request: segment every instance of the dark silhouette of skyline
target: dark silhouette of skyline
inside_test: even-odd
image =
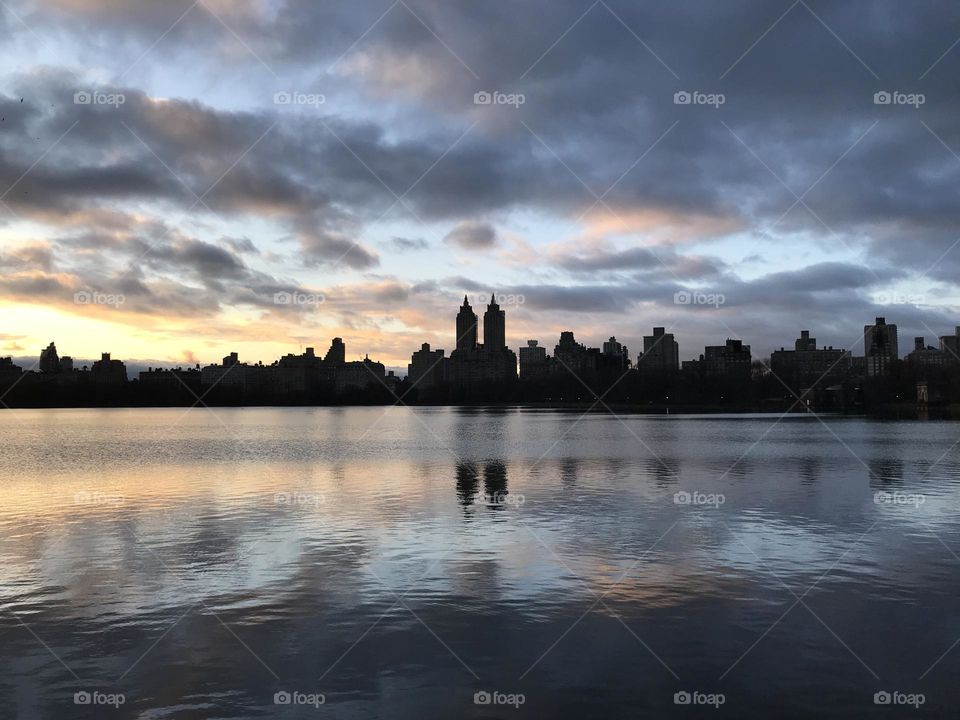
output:
[[[913,351],[900,359],[897,326],[880,317],[864,327],[862,356],[841,348],[820,347],[807,329],[800,332],[792,350],[780,348],[768,360],[753,358],[750,345],[738,338],[727,338],[722,345],[706,346],[698,359],[680,362],[679,341],[661,326],[643,338],[643,350],[633,362],[628,348],[611,336],[599,349],[577,342],[574,330],[562,331],[552,354],[534,338],[517,354],[506,345],[506,315],[493,294],[483,314],[482,341],[479,317],[466,296],[455,317],[455,349],[449,354],[426,343],[412,354],[406,378],[368,357],[349,361],[343,338],[335,337],[322,358],[309,346],[299,355],[287,354],[270,364],[247,364],[233,351],[218,363],[188,368],[149,368],[130,381],[125,364],[104,352],[100,360],[78,368],[70,356],[60,356],[53,341],[42,351],[35,368],[25,371],[9,358],[0,358],[0,390],[9,403],[31,406],[92,405],[433,404],[528,403],[554,405],[612,402],[650,409],[691,408],[739,410],[828,409],[858,409],[895,404],[942,407],[960,399],[960,325],[953,334],[939,337],[939,347],[927,346],[923,337],[915,338]]]

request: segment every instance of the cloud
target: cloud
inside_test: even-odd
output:
[[[460,223],[447,233],[443,239],[445,242],[467,250],[482,250],[491,248],[497,244],[498,240],[495,228],[488,223],[476,221],[465,221]]]

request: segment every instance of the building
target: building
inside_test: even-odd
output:
[[[316,355],[313,347],[307,347],[305,351],[299,355],[288,354],[281,357],[276,363],[265,370],[263,380],[265,392],[271,397],[301,399],[315,394],[321,384],[321,366],[323,361]],[[340,349],[330,349],[336,354]]]
[[[90,372],[90,377],[94,384],[101,385],[119,386],[124,385],[128,382],[126,366],[123,362],[119,360],[111,359],[110,353],[102,353],[100,360],[93,363]]]
[[[944,352],[948,359],[952,362],[960,362],[960,326],[956,326],[954,335],[939,336],[939,344],[940,350]]]
[[[201,372],[198,364],[197,368],[184,369],[180,367],[173,369],[150,368],[146,371],[141,371],[138,376],[138,383],[143,390],[151,392],[162,392],[177,393],[188,389],[199,395],[201,388]]]
[[[576,341],[573,331],[562,331],[558,343],[554,349],[553,373],[563,376],[574,375],[581,377],[594,375],[598,369],[600,353],[599,349],[589,349]]]
[[[13,363],[12,357],[0,358],[0,382],[8,381],[20,377],[22,374],[22,368]]]
[[[382,388],[386,385],[386,367],[381,363],[370,360],[366,355],[364,360],[347,362],[336,369],[334,380],[334,391],[336,395],[341,395],[351,391],[365,390],[369,387]]]
[[[484,315],[483,335],[484,339],[484,348],[489,351],[498,351],[506,349],[505,332],[505,313],[496,302],[494,295],[491,295],[491,300]]]
[[[601,370],[608,372],[619,373],[627,372],[631,365],[628,348],[616,340],[615,336],[611,336],[602,346],[601,357]]]
[[[215,386],[225,390],[230,389],[242,392],[253,388],[254,366],[239,362],[238,353],[234,352],[223,358],[221,365],[209,365],[201,369],[201,385],[205,390]]]
[[[644,374],[660,375],[677,371],[679,367],[679,348],[673,333],[666,333],[664,327],[653,327],[653,335],[643,337],[643,352],[638,356],[637,369]]]
[[[60,365],[60,359],[53,341],[41,353],[39,363],[39,369],[41,373],[48,374],[56,374],[61,372]]]
[[[866,376],[880,376],[888,374],[892,363],[899,358],[898,347],[897,326],[893,324],[887,325],[884,317],[877,317],[874,324],[864,326],[864,364]]]
[[[944,367],[949,363],[951,359],[947,353],[940,349],[932,346],[926,346],[924,337],[914,337],[914,348],[912,352],[907,355],[906,360],[914,371],[921,371],[933,368],[940,368]]]
[[[727,339],[724,346],[707,346],[704,353],[700,355],[699,360],[684,361],[681,367],[685,370],[694,372],[705,378],[721,378],[729,380],[750,381],[752,360],[750,345],[744,345],[740,339]]]
[[[803,330],[800,337],[795,342],[794,350],[779,349],[771,354],[770,369],[777,379],[785,383],[796,393],[818,387],[824,387],[843,381],[851,372],[851,356],[847,351],[830,347],[818,349],[816,338],[811,338],[808,330]]]
[[[477,349],[478,343],[478,334],[477,329],[478,323],[478,319],[469,303],[467,296],[465,295],[464,300],[456,319],[456,350],[472,351]]]
[[[535,380],[544,379],[550,371],[549,359],[546,352],[546,348],[540,346],[538,340],[527,340],[527,346],[519,349],[520,380]]]
[[[484,341],[482,345],[477,343],[477,317],[465,296],[456,318],[457,347],[451,354],[447,365],[449,382],[454,388],[476,390],[483,386],[497,386],[508,385],[517,379],[517,358],[515,353],[505,345],[505,312],[501,310],[493,295],[484,315]]]
[[[407,372],[408,381],[419,389],[426,390],[437,388],[443,384],[445,379],[445,353],[444,349],[431,350],[430,343],[423,343],[420,350],[412,353],[411,361],[408,365]]]
[[[335,337],[332,341],[331,345],[323,359],[324,366],[333,367],[339,365],[343,365],[346,361],[346,351],[344,341],[339,337]]]

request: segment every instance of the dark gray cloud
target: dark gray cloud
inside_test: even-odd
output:
[[[491,248],[497,244],[498,238],[495,228],[488,223],[477,221],[465,221],[458,224],[443,237],[444,242],[454,245],[462,249],[471,250],[483,250]]]

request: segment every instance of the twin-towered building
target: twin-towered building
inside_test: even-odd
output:
[[[513,383],[517,377],[517,356],[506,344],[505,314],[492,295],[483,318],[483,343],[478,343],[478,319],[466,296],[456,318],[456,349],[451,353],[447,367],[447,380],[454,389],[473,390],[487,386]]]

